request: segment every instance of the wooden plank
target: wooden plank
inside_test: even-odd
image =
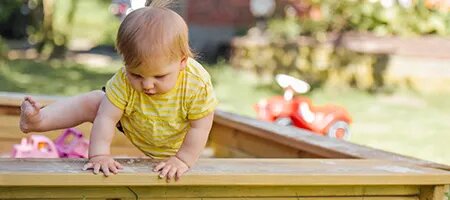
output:
[[[114,199],[137,199],[136,194],[127,187],[42,187],[0,187],[0,199]]]
[[[307,200],[328,200],[326,199],[333,200],[417,200],[417,197],[402,197],[386,196],[384,197],[282,197],[262,198],[261,199],[268,200],[275,200],[279,199],[286,200],[298,200],[302,199]],[[259,199],[261,198],[240,198],[233,197],[231,198],[202,198],[202,200],[230,200],[235,199],[244,200]]]
[[[247,134],[249,134],[266,139],[273,142],[274,144],[279,143],[301,151],[309,151],[319,155],[322,157],[333,158],[354,158],[345,153],[337,151],[329,147],[335,142],[329,138],[318,136],[311,132],[300,130],[302,129],[296,129],[291,127],[279,126],[272,123],[265,122],[230,113],[221,111],[216,111],[215,114],[214,125],[218,124],[229,127]],[[326,148],[319,146],[320,142],[324,143],[328,142],[330,146]],[[215,135],[215,132],[210,133]]]
[[[238,149],[247,154],[256,157],[267,157],[265,158],[277,157],[277,155],[283,155],[283,158],[293,158],[297,157],[297,150],[284,145],[278,145],[274,143],[263,138],[243,133],[237,130],[225,127],[226,126],[218,125],[213,128],[210,140],[214,142],[223,146],[227,146],[231,148]],[[221,133],[216,134],[216,131],[221,131]]]
[[[213,143],[220,145],[223,152],[223,148],[228,147],[230,151],[235,152],[241,152],[245,155],[252,155],[253,157],[268,158],[299,158],[297,157],[306,158],[326,158],[321,155],[310,151],[300,150],[284,144],[276,142],[272,140],[266,138],[260,137],[220,124],[215,124],[211,132],[210,139]],[[230,157],[235,157],[238,156],[234,154]],[[222,157],[219,153],[216,157]]]
[[[377,159],[388,160],[398,162],[403,162],[428,167],[450,170],[450,166],[401,155],[360,145],[341,140],[330,139],[330,138],[319,136],[306,130],[302,130],[297,128],[281,126],[234,114],[218,110],[215,113],[215,117],[213,127],[218,125],[225,126],[259,137],[264,138],[276,144],[282,144],[304,152],[311,152],[326,158],[348,158],[371,159]],[[222,133],[220,132],[211,132],[211,135]]]
[[[166,198],[170,199],[197,198],[222,198],[239,198],[248,199],[268,197],[287,198],[306,198],[319,197],[348,198],[362,196],[366,196],[379,197],[388,196],[400,198],[406,196],[418,196],[418,186],[355,186],[315,187],[297,187],[287,186],[289,187],[279,186],[273,187],[267,186],[263,187],[259,186],[239,186],[235,187],[223,186],[197,186],[193,187],[187,186],[170,187],[155,186],[153,187],[0,187],[0,199],[18,198],[37,199],[35,198],[48,199],[61,199],[76,198],[80,199],[84,198],[95,199],[104,198],[137,199],[162,199]],[[377,192],[367,192],[364,190],[379,191]]]
[[[189,198],[197,197],[208,198],[216,198],[239,197],[246,198],[269,197],[314,197],[331,197],[371,196],[417,196],[419,192],[418,186],[331,186],[327,187],[321,186],[212,186],[190,187],[185,187],[181,186],[177,187],[166,187],[156,186],[154,187],[129,187],[141,198],[184,198],[182,197]]]
[[[177,198],[139,198],[139,200],[184,200],[182,199],[194,200],[237,200],[235,199],[242,200],[262,199],[267,200],[279,200],[277,199],[286,200],[297,200],[301,199],[310,200],[324,200],[328,199],[333,200],[331,199],[344,200],[417,200],[417,198],[415,197],[392,197],[386,196],[388,197],[332,197],[328,198],[320,197],[304,197],[306,198],[300,197],[275,197],[253,198],[241,198],[237,197],[227,198]],[[81,198],[62,198],[65,200],[78,200]],[[88,198],[91,199],[101,199],[105,200],[105,198]],[[43,198],[42,200],[52,199],[54,198]],[[36,200],[38,198],[32,198]],[[41,200],[39,197],[38,200]],[[61,198],[57,198],[55,199],[59,199]],[[107,198],[107,200],[109,199],[111,198]],[[11,198],[14,199],[16,198]]]
[[[0,115],[20,115],[20,110],[17,109],[17,106],[9,106],[3,105],[0,110]]]
[[[445,198],[444,196],[447,191],[448,193],[448,187],[447,187],[443,185],[438,185],[434,186],[422,186],[420,189],[420,197],[419,195],[420,200],[442,200]]]
[[[307,185],[312,186],[325,185],[437,185],[450,184],[450,172],[441,170],[378,160],[365,160],[355,159],[351,160],[333,159],[201,159],[196,166],[178,182],[169,183],[157,177],[157,173],[151,171],[152,167],[156,164],[155,160],[145,159],[118,159],[126,167],[120,174],[109,177],[105,177],[101,175],[94,176],[88,171],[80,171],[86,160],[80,159],[0,159],[0,186],[34,186],[38,185],[45,186],[99,186],[117,186],[128,185],[132,186],[185,185],[249,185],[294,186]]]
[[[218,144],[213,142],[210,142],[208,146],[210,148],[213,150],[213,157],[218,158],[253,158],[256,156],[248,154],[244,152],[239,149],[233,148],[229,146],[225,145]]]

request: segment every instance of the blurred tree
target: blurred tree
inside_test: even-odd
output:
[[[76,0],[70,0],[70,6],[69,11],[66,18],[66,22],[67,28],[64,32],[54,29],[54,16],[55,0],[43,0],[42,2],[44,14],[43,23],[41,27],[35,34],[36,48],[39,53],[43,53],[48,54],[49,58],[59,58],[64,56],[67,50],[67,44],[70,38],[70,34],[73,23],[74,15],[77,9],[78,1]]]
[[[64,31],[54,29],[55,7],[58,2],[54,0],[11,0],[9,1],[0,1],[0,34],[9,39],[22,39],[27,38],[30,43],[35,46],[38,52],[41,56],[53,58],[63,57],[67,49],[67,44],[69,40],[76,10],[79,1],[75,0],[70,0],[68,12],[65,17],[65,27]]]
[[[33,0],[27,1],[29,0],[11,0],[9,1],[0,1],[0,35],[6,38],[11,39],[22,39],[27,37],[27,28],[32,21],[34,10],[38,8],[35,5]]]

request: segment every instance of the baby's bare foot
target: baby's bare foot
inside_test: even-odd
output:
[[[24,98],[24,100],[21,105],[20,124],[20,128],[22,132],[27,133],[33,131],[38,125],[41,120],[40,108],[41,108],[40,104],[31,98],[31,97],[28,96]]]

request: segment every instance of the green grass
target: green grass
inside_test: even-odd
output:
[[[350,141],[360,144],[436,162],[450,165],[450,156],[448,149],[450,138],[450,102],[450,93],[436,94],[421,94],[405,91],[400,91],[390,95],[374,95],[348,88],[325,88],[315,90],[307,94],[315,105],[334,104],[343,106],[349,111],[354,121],[351,125],[352,137]],[[259,99],[282,93],[279,89],[275,89],[273,85],[262,87],[258,80],[247,73],[234,71],[225,66],[209,69],[214,79],[215,89],[220,100],[219,108],[232,112],[254,117],[255,113],[252,107]]]
[[[326,88],[313,90],[308,95],[316,106],[331,103],[343,106],[349,111],[354,121],[351,125],[352,136],[351,141],[357,143],[385,150],[450,165],[450,158],[447,146],[450,140],[450,114],[450,102],[450,93],[436,94],[421,94],[405,91],[395,93],[391,95],[372,95],[368,93],[347,88]],[[40,62],[28,60],[17,60],[0,62],[0,91],[61,95],[73,95],[101,88],[112,75],[120,66],[119,62],[112,66],[105,68],[94,68],[65,61]],[[274,95],[281,94],[281,90],[276,86],[272,84],[263,83],[248,73],[232,70],[229,66],[221,64],[208,68],[212,76],[216,92],[220,101],[219,108],[251,117],[256,116],[252,106],[260,99]]]
[[[112,66],[108,68],[90,68],[86,66],[66,61],[60,61],[56,60],[49,62],[43,62],[27,60],[17,60],[13,61],[0,62],[0,91],[31,93],[41,94],[64,95],[73,95],[101,88],[112,75],[120,66]]]
[[[351,141],[357,143],[362,144],[381,149],[446,164],[450,164],[450,155],[447,147],[450,137],[448,133],[450,129],[450,105],[446,100],[450,98],[450,94],[433,94],[423,95],[405,92],[399,92],[392,95],[379,95],[373,96],[363,92],[351,90],[340,91],[328,90],[314,91],[311,97],[314,102],[320,103],[331,102],[342,105],[348,109],[354,120],[352,127],[353,135]]]

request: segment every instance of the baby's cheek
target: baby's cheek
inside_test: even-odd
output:
[[[138,81],[130,81],[131,85],[134,90],[141,91],[140,82]]]
[[[173,87],[175,87],[176,84],[174,83],[170,83],[162,85],[161,84],[161,88],[159,88],[163,91],[161,92],[166,92],[170,91]]]

